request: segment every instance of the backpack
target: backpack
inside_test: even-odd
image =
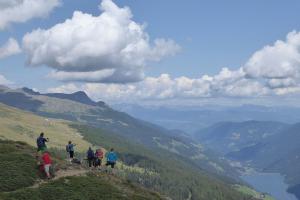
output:
[[[38,138],[37,139],[37,146],[40,147],[44,146],[44,138],[40,137]]]
[[[104,155],[103,151],[100,150],[99,153],[99,158],[102,159],[103,159]]]
[[[69,152],[69,145],[66,145],[66,151]]]
[[[103,151],[101,149],[97,149],[99,150],[96,150],[95,157],[100,158],[98,159],[103,159],[104,155]]]

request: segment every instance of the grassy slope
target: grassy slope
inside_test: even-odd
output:
[[[64,149],[65,144],[70,138],[78,144],[78,147],[85,150],[89,143],[83,140],[77,132],[82,132],[84,135],[84,139],[96,145],[102,146],[106,148],[112,147],[116,147],[121,154],[120,156],[125,163],[130,165],[130,168],[125,168],[125,177],[135,182],[142,184],[147,187],[161,192],[165,192],[176,199],[185,199],[191,194],[193,199],[221,199],[241,200],[246,197],[234,191],[231,187],[215,179],[198,172],[198,170],[191,165],[184,163],[184,158],[177,158],[173,153],[161,151],[154,154],[152,151],[146,149],[141,146],[125,140],[119,136],[105,132],[99,133],[99,129],[85,129],[81,130],[76,127],[69,127],[67,121],[55,120],[48,121],[41,117],[9,107],[0,104],[0,126],[2,129],[0,136],[3,138],[15,140],[21,140],[35,146],[35,139],[40,131],[44,131],[51,140],[48,147],[56,147]],[[33,159],[28,167],[32,169]],[[29,174],[34,172],[25,172],[31,176],[27,178],[34,177]],[[30,184],[35,180],[31,180],[26,181]],[[30,194],[30,191],[24,190],[23,192]],[[18,172],[18,167],[14,170]],[[129,173],[132,168],[133,172]],[[147,169],[146,171],[139,169]]]
[[[12,142],[4,141],[0,140],[0,158],[1,162],[0,163],[0,191],[5,192],[12,191],[24,187],[32,185],[38,177],[38,171],[36,165],[36,161],[33,155],[35,151],[30,147],[24,143],[20,142]]]
[[[45,132],[46,136],[50,138],[50,142],[48,147],[65,148],[65,146],[70,139],[79,146],[77,146],[77,150],[86,150],[90,144],[84,140],[82,138],[76,131],[68,126],[68,122],[63,120],[52,119],[48,119],[35,115],[34,114],[10,107],[0,103],[0,125],[1,129],[0,136],[1,139],[15,140],[23,141],[33,146],[37,145],[36,144],[36,139],[40,132]]]
[[[45,184],[38,188],[32,188],[22,189],[12,193],[4,195],[4,200],[25,200],[29,199],[34,200],[77,200],[81,199],[88,200],[92,200],[96,199],[103,200],[117,200],[121,199],[126,200],[158,200],[163,199],[157,194],[137,187],[129,183],[123,182],[119,180],[115,181],[102,177],[87,176],[85,177],[70,177],[64,178]]]
[[[32,186],[39,178],[34,155],[35,155],[34,149],[25,143],[19,142],[4,141],[0,140],[0,155],[1,161],[0,165],[1,169],[0,174],[0,199],[14,200],[37,199],[46,200],[66,199],[70,200],[87,199],[96,199],[115,200],[119,199],[130,200],[156,200],[163,199],[157,194],[144,189],[118,178],[105,175],[95,176],[95,174],[84,177],[68,177],[60,179],[44,184],[37,188],[28,188]]]

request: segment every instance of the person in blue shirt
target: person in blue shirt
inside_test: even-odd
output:
[[[69,141],[67,146],[68,154],[69,152],[70,162],[73,160],[74,156],[74,148],[76,145],[77,144],[73,144],[72,141]]]
[[[111,148],[110,152],[106,155],[107,161],[106,166],[111,166],[112,169],[114,169],[117,159],[117,157],[116,153],[115,153],[113,148]]]
[[[48,138],[44,138],[44,133],[42,132],[39,137],[38,137],[36,141],[37,143],[37,152],[41,151],[45,151],[47,149],[46,144],[46,142],[49,142],[49,139]]]

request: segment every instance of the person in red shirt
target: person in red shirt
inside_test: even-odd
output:
[[[101,170],[102,158],[103,160],[104,155],[103,151],[101,149],[97,149],[95,155],[95,159],[94,166],[97,167]]]
[[[49,179],[51,178],[50,173],[50,169],[52,162],[50,155],[48,151],[45,151],[42,156],[43,163],[45,172],[47,176],[48,180]]]

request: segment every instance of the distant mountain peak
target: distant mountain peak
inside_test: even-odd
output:
[[[77,98],[80,98],[92,101],[84,91],[78,91],[76,92],[70,94],[70,95]]]
[[[93,101],[84,91],[79,91],[75,92],[69,95],[72,95],[74,99],[75,100],[79,100],[83,103],[85,103],[91,105],[101,106],[103,106],[101,107],[106,106],[105,102],[101,101],[96,101],[98,102]]]
[[[35,91],[32,89],[25,87],[23,87],[22,90],[23,91],[28,94],[33,95],[39,95],[40,93]]]
[[[76,92],[75,92],[71,94],[69,94],[71,98],[71,100],[73,100],[83,103],[91,105],[97,105],[97,103],[90,98],[84,91],[78,91]]]
[[[24,87],[20,89],[20,90],[27,94],[32,95],[42,95],[50,97],[53,97],[61,99],[65,99],[81,103],[94,106],[104,107],[108,106],[102,101],[94,101],[83,91],[78,91],[70,94],[62,93],[50,93],[42,94],[31,89],[26,87]],[[7,88],[5,87],[4,87],[3,90]],[[0,84],[0,88],[1,90],[1,86]],[[8,87],[7,89],[9,89]]]
[[[62,99],[66,99],[74,101],[85,104],[94,106],[98,106],[103,107],[107,105],[104,102],[100,101],[96,102],[91,99],[84,91],[78,91],[70,94],[60,93],[51,93],[43,94],[50,97],[53,97]]]

